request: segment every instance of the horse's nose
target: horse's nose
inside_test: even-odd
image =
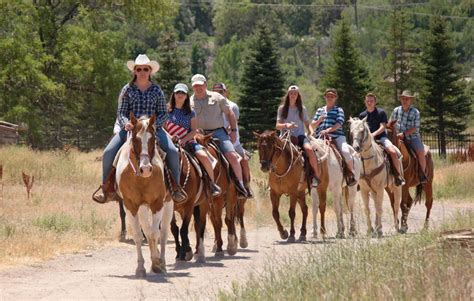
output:
[[[260,162],[261,164],[261,169],[263,172],[267,172],[269,169],[269,163],[265,161],[266,162]]]
[[[153,169],[151,164],[148,164],[140,167],[140,172],[141,176],[145,178],[150,177],[152,173],[152,169]]]
[[[354,148],[355,151],[359,153],[361,150],[360,146],[359,145],[355,145]]]

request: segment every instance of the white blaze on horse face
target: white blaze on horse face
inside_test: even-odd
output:
[[[140,139],[141,143],[141,149],[139,166],[140,172],[142,177],[147,177],[151,176],[152,170],[152,166],[150,160],[148,148],[148,140],[151,139],[151,135],[152,134],[147,131],[148,124],[148,120],[142,120],[141,123],[142,123],[142,127],[139,133],[137,133],[137,137]]]

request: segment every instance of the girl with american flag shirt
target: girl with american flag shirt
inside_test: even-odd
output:
[[[218,196],[221,192],[221,188],[215,184],[212,163],[201,145],[197,143],[194,138],[197,128],[197,121],[195,111],[191,109],[191,103],[187,85],[179,82],[174,88],[169,105],[169,118],[166,124],[166,131],[172,136],[173,140],[178,142],[182,146],[189,145],[195,156],[203,166],[211,181],[211,190],[212,196]]]

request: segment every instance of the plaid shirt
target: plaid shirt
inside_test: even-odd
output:
[[[320,132],[333,126],[338,123],[342,126],[337,129],[329,134],[331,137],[343,136],[344,134],[342,127],[344,122],[345,118],[344,112],[342,108],[335,106],[328,112],[326,106],[318,108],[313,118],[316,122],[322,115],[326,115],[326,119],[317,127],[316,131],[316,135],[319,135]]]
[[[143,92],[139,90],[137,86],[128,84],[123,87],[123,88],[119,97],[119,105],[117,114],[120,127],[122,129],[124,128],[125,124],[129,122],[130,112],[133,112],[137,118],[138,118],[144,115],[151,117],[155,112],[157,117],[155,124],[157,128],[161,127],[168,119],[168,113],[164,94],[161,89],[157,84],[152,84],[148,89]]]
[[[392,120],[397,119],[397,124],[396,122],[398,132],[404,132],[414,127],[416,128],[416,131],[409,135],[405,135],[408,140],[414,137],[420,137],[419,128],[420,130],[420,114],[418,110],[414,107],[410,105],[408,112],[403,111],[402,106],[399,106],[394,109],[390,118]]]

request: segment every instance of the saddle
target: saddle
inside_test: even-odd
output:
[[[349,170],[342,156],[342,155],[338,149],[334,140],[330,138],[329,142],[330,142],[329,146],[331,147],[335,154],[343,173],[343,176],[346,181],[346,183],[349,183],[350,181],[350,177],[354,175],[349,171]]]
[[[383,145],[377,140],[377,142],[376,140],[377,145],[382,152],[384,157],[384,160],[387,171],[388,172],[395,177],[397,177],[399,176],[394,164],[390,158],[390,154],[386,151]],[[401,152],[397,149],[397,155],[399,159],[403,156],[402,155]],[[377,170],[377,173],[381,171],[379,170]]]
[[[297,137],[293,136],[290,136],[290,140],[293,145],[295,145],[298,150],[302,156],[303,160],[304,178],[306,182],[308,189],[308,193],[310,196],[311,192],[311,182],[314,176],[315,176],[313,171],[310,165],[309,160],[305,151],[298,145],[298,141]],[[300,182],[300,184],[304,183],[302,178]]]
[[[415,163],[417,167],[415,170],[415,177],[419,179],[422,173],[415,150],[411,147],[411,145],[404,140],[401,140],[401,141],[405,146],[409,154],[410,158],[411,161],[412,159]],[[429,151],[429,146],[428,146],[424,144],[424,153],[425,157],[426,157]]]

